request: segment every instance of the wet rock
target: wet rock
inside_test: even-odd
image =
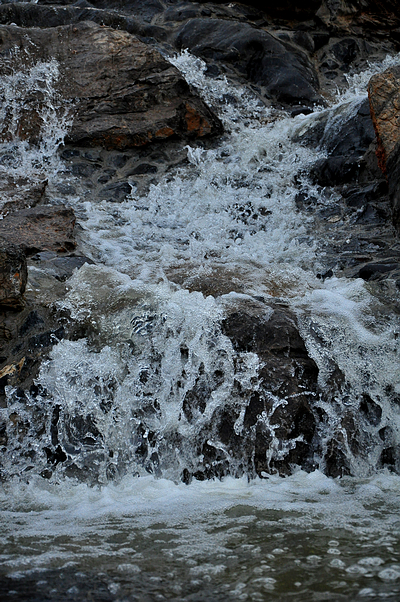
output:
[[[377,139],[377,147],[376,152],[380,168],[387,178],[389,187],[389,195],[391,199],[393,210],[393,222],[396,228],[400,231],[400,109],[400,67],[396,66],[371,78],[368,89],[371,113]]]
[[[387,276],[388,273],[397,271],[399,268],[399,264],[396,262],[385,261],[387,262],[371,262],[364,265],[359,269],[355,277],[359,277],[366,281],[374,280],[378,280],[382,278],[382,276]]]
[[[302,0],[295,2],[291,0],[284,0],[278,4],[263,2],[259,0],[241,0],[240,4],[248,5],[266,13],[271,16],[291,20],[299,19],[300,20],[309,18],[314,16],[321,4],[321,0]],[[214,0],[214,4],[224,3],[224,0]]]
[[[400,232],[400,144],[393,155],[392,159],[388,162],[387,167],[389,190],[389,195],[391,199],[393,212],[393,223],[398,232]]]
[[[132,192],[132,188],[130,184],[126,182],[119,182],[110,184],[102,189],[100,193],[100,197],[105,200],[112,202],[121,202]]]
[[[91,0],[88,4],[90,6],[101,9],[114,10],[134,15],[146,22],[151,22],[154,17],[165,10],[164,5],[158,0],[146,0],[146,3],[141,0],[128,0],[127,2],[123,0]],[[41,0],[38,4],[54,4],[54,2]]]
[[[67,2],[54,2],[48,3],[49,5],[24,2],[19,3],[15,2],[0,5],[0,23],[6,25],[16,25],[27,28],[36,27],[46,28],[78,23],[85,21],[91,21],[107,27],[112,27],[135,34],[146,34],[146,26],[133,16],[127,16],[114,10],[98,10],[83,2],[82,5]]]
[[[318,79],[315,71],[306,54],[296,47],[278,40],[266,31],[253,28],[248,24],[216,19],[197,18],[189,20],[179,31],[175,41],[177,48],[187,48],[194,54],[208,61],[226,64],[247,80],[263,87],[265,96],[288,105],[299,104],[310,106],[321,101],[318,91]]]
[[[66,256],[60,256],[51,251],[44,251],[33,256],[30,261],[31,265],[36,265],[48,275],[52,276],[61,282],[63,282],[72,276],[73,272],[81,267],[86,263],[93,264],[93,261],[87,257],[74,254]]]
[[[368,90],[371,114],[378,142],[377,153],[380,169],[387,174],[387,165],[392,157],[400,139],[400,113],[399,109],[400,97],[400,67],[397,66],[386,70],[385,72],[375,75],[370,79]]]
[[[355,106],[351,104],[339,107],[336,114],[331,111],[323,112],[306,132],[298,135],[297,140],[303,143],[327,151],[328,157],[317,161],[310,172],[313,180],[323,186],[333,186],[355,181],[362,178],[369,179],[369,174],[364,173],[368,171],[364,158],[375,138],[375,133],[369,111],[369,102],[365,100]],[[371,165],[372,178],[376,177],[376,170]]]
[[[0,180],[0,217],[24,208],[36,206],[42,199],[47,185],[47,181],[44,177],[34,181],[25,178],[8,175],[3,174]]]
[[[0,220],[0,239],[12,244],[19,245],[28,256],[46,250],[60,252],[72,251],[76,245],[74,234],[75,217],[72,209],[61,206],[39,206],[23,210],[7,216]]]
[[[0,309],[8,308],[9,309],[21,309],[23,306],[23,293],[24,295],[27,279],[27,266],[25,254],[19,246],[9,243],[5,243],[0,239]]]
[[[4,403],[5,393],[5,386],[10,385],[28,391],[33,384],[33,380],[37,375],[41,362],[53,345],[65,336],[65,329],[60,325],[56,316],[46,307],[33,304],[31,300],[27,294],[26,303],[19,313],[4,310],[9,308],[0,308],[0,347],[0,406]]]
[[[341,3],[336,0],[323,0],[319,9],[316,15],[323,23],[331,29],[341,32],[350,32],[357,31],[361,27],[366,30],[378,31],[387,30],[398,27],[399,21],[398,0],[391,0],[387,1],[379,0],[341,0]]]
[[[58,91],[64,100],[72,102],[73,121],[68,136],[68,141],[81,145],[94,145],[122,149],[146,144],[153,140],[160,140],[175,136],[182,138],[197,138],[219,133],[223,130],[220,121],[190,88],[178,71],[155,50],[144,44],[135,37],[127,33],[85,22],[71,26],[46,29],[25,29],[12,26],[0,28],[1,43],[0,50],[3,56],[17,45],[22,53],[25,48],[29,48],[30,61],[56,59],[59,64],[60,75],[57,84]],[[35,138],[37,112],[32,112],[32,121],[25,115],[25,131],[28,138],[30,134]],[[0,74],[10,67],[4,60],[0,67]]]
[[[304,343],[297,329],[295,318],[291,311],[285,307],[273,305],[261,311],[258,304],[245,303],[238,310],[229,314],[222,324],[223,333],[231,339],[234,349],[238,352],[252,352],[258,355],[260,362],[258,391],[238,393],[249,397],[244,417],[244,431],[239,449],[251,449],[256,473],[276,471],[282,474],[288,474],[295,463],[307,469],[311,466],[310,449],[316,430],[316,419],[313,409],[317,391],[318,368],[315,363],[309,356]],[[235,448],[236,431],[225,418],[223,430],[225,439],[229,439],[231,447]]]

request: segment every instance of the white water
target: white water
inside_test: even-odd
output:
[[[294,198],[299,184],[312,195],[320,193],[307,182],[307,169],[320,154],[291,141],[292,133],[307,126],[314,116],[291,118],[264,108],[244,90],[234,89],[224,80],[206,80],[202,63],[185,53],[173,61],[195,85],[206,84],[205,98],[220,109],[227,132],[219,147],[210,151],[188,146],[189,164],[151,188],[148,196],[140,197],[135,191],[119,206],[82,195],[69,199],[80,218],[84,249],[98,264],[83,266],[68,282],[69,292],[59,305],[92,330],[91,340],[65,341],[54,347],[37,380],[48,392],[22,405],[11,390],[5,416],[15,412],[28,419],[38,409],[46,415],[46,431],[39,442],[34,428],[23,443],[37,454],[32,463],[16,450],[5,459],[10,478],[1,491],[2,526],[7,547],[2,550],[3,573],[16,582],[32,578],[54,597],[72,588],[69,596],[83,596],[85,578],[79,574],[101,575],[111,599],[123,599],[138,590],[173,599],[218,599],[341,599],[398,597],[399,565],[399,477],[377,469],[383,445],[377,431],[390,425],[393,446],[399,446],[400,413],[391,398],[400,392],[398,365],[398,320],[387,314],[362,280],[328,279],[323,283],[315,277],[324,266],[310,220],[296,210]],[[231,343],[216,326],[227,310],[241,300],[255,297],[285,301],[297,312],[302,335],[319,368],[321,388],[326,390],[333,363],[345,374],[346,390],[320,403],[330,418],[321,431],[323,442],[342,429],[341,418],[348,409],[356,414],[361,397],[366,392],[383,411],[378,425],[359,422],[366,453],[355,456],[349,444],[346,451],[354,479],[332,480],[317,470],[310,474],[300,471],[285,479],[276,476],[252,480],[227,478],[221,481],[177,483],[188,459],[195,464],[191,443],[202,428],[209,428],[214,409],[234,404],[234,380],[257,389],[258,358],[252,353],[241,353],[242,370],[235,372],[236,357]],[[49,482],[38,476],[48,461],[42,449],[51,439],[51,410],[57,405],[61,415],[58,434],[78,470],[67,478],[60,463]],[[201,373],[211,374],[218,368],[225,378],[213,391],[195,425],[182,419],[182,401]],[[151,465],[157,479],[134,456],[137,445],[156,431],[158,460]],[[352,89],[337,101],[349,106],[348,116],[364,97],[369,74],[352,78]],[[86,427],[89,443],[80,443],[76,417],[89,420]],[[63,569],[67,589],[57,584],[50,571]],[[95,488],[81,482],[83,478],[102,485]],[[53,154],[40,165],[53,165]],[[237,103],[223,103],[228,93]]]

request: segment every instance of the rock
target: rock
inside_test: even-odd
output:
[[[376,152],[379,166],[387,178],[389,187],[389,195],[391,199],[393,211],[393,222],[396,228],[400,231],[400,67],[396,66],[372,77],[370,81],[368,90],[371,113],[377,139],[377,148]]]
[[[288,105],[301,105],[310,106],[323,101],[317,91],[319,86],[316,73],[306,54],[296,47],[284,42],[280,41],[264,30],[256,29],[249,24],[217,19],[198,18],[190,20],[181,27],[175,40],[176,46],[180,49],[188,48],[192,53],[210,62],[224,63],[248,80],[263,87],[265,96]]]
[[[397,231],[400,232],[400,144],[393,155],[392,159],[388,162],[387,169],[388,173],[389,195],[391,199],[393,215],[392,215],[393,223]]]
[[[60,256],[51,251],[43,251],[30,258],[30,265],[36,265],[39,269],[44,270],[46,274],[55,278],[59,281],[63,282],[72,276],[73,272],[81,267],[86,263],[93,264],[92,260],[85,256],[72,254],[67,256]]]
[[[356,31],[361,27],[365,30],[372,30],[375,34],[381,30],[388,30],[398,27],[400,19],[399,10],[399,4],[398,0],[342,0],[339,2],[336,0],[323,0],[319,9],[315,15],[327,26],[337,31],[346,32]]]
[[[65,333],[64,326],[60,325],[56,317],[45,307],[32,305],[28,297],[25,305],[18,314],[10,311],[5,311],[1,314],[0,329],[0,407],[4,402],[6,385],[17,386],[24,396],[22,389],[27,391],[34,386],[33,381],[37,374],[42,361],[52,346],[64,337]]]
[[[385,72],[376,75],[372,77],[369,83],[368,91],[371,115],[377,138],[378,145],[377,150],[379,165],[383,173],[387,173],[387,164],[400,140],[400,66],[388,68]]]
[[[313,17],[321,5],[321,0],[302,0],[295,2],[291,0],[284,0],[279,3],[267,3],[260,0],[241,0],[240,4],[248,5],[266,13],[271,16],[289,20],[301,19],[305,19]],[[214,0],[214,4],[225,3],[225,0]],[[206,0],[202,1],[200,0],[200,4],[208,1]]]
[[[295,138],[305,144],[324,150],[329,154],[327,158],[318,160],[311,170],[311,176],[314,181],[323,186],[333,186],[351,182],[361,178],[362,172],[366,170],[363,160],[375,138],[374,128],[370,117],[368,99],[356,105],[351,103],[339,107],[335,113],[330,110],[322,113],[315,120],[312,126]],[[377,176],[374,171],[373,177]]]
[[[394,272],[399,270],[399,262],[394,262],[389,260],[389,261],[379,263],[373,262],[368,263],[361,267],[358,271],[355,277],[359,277],[367,281],[374,280],[378,280],[389,272]]]
[[[25,290],[27,279],[27,269],[26,256],[19,246],[10,243],[4,244],[0,237],[0,308],[13,309],[21,309],[23,306],[23,295]]]
[[[287,307],[275,305],[266,306],[262,312],[259,304],[248,302],[229,314],[222,323],[222,330],[231,340],[235,351],[239,353],[248,352],[256,353],[260,361],[259,379],[260,387],[257,391],[241,392],[244,396],[248,395],[248,403],[244,417],[244,432],[239,449],[250,449],[256,473],[276,471],[282,474],[288,474],[293,464],[299,465],[306,469],[311,467],[310,445],[315,435],[316,423],[313,407],[317,392],[318,369],[315,363],[309,356],[304,343],[297,329],[295,317]],[[224,416],[220,423],[225,439],[230,439],[234,448],[235,433],[231,420]]]
[[[116,10],[124,13],[133,14],[146,22],[151,22],[154,17],[165,10],[163,4],[158,0],[146,0],[146,3],[141,0],[130,0],[126,1],[122,0],[90,0],[87,6],[92,6],[99,9]],[[40,0],[38,4],[54,4],[55,2],[51,0]]]
[[[16,213],[7,216],[0,220],[0,239],[12,244],[19,245],[28,256],[46,250],[60,252],[71,251],[76,245],[73,232],[75,223],[75,216],[72,209],[61,206],[38,206],[32,208],[24,209]]]
[[[0,5],[0,23],[6,25],[16,25],[26,28],[36,27],[47,28],[60,26],[78,23],[84,21],[91,21],[100,25],[116,28],[134,34],[139,34],[146,35],[146,30],[152,26],[147,27],[135,18],[121,14],[113,10],[98,10],[89,5],[78,5],[73,6],[68,1],[64,2],[55,2],[48,3],[52,6],[35,4],[27,2],[16,3],[14,2]]]
[[[10,213],[24,208],[33,207],[37,205],[43,197],[47,184],[47,180],[43,177],[34,182],[26,178],[7,175],[3,175],[0,181],[0,216],[4,216]]]
[[[197,138],[219,133],[223,130],[220,121],[190,88],[179,72],[155,50],[144,44],[135,37],[127,33],[85,22],[71,26],[46,29],[24,29],[13,26],[0,27],[1,46],[0,51],[4,55],[17,45],[22,50],[28,48],[31,62],[55,59],[59,65],[58,92],[66,102],[72,102],[73,121],[67,136],[67,141],[75,144],[120,149],[143,145],[154,140],[162,140],[170,137]],[[31,119],[24,115],[26,136],[36,138],[37,122],[37,111],[32,111]],[[0,74],[9,68],[8,60],[0,63]]]

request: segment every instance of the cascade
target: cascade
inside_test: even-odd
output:
[[[264,106],[247,89],[234,89],[225,78],[206,80],[205,63],[185,52],[171,60],[194,85],[201,86],[207,103],[220,109],[226,132],[221,143],[211,148],[187,146],[187,161],[172,174],[151,185],[147,195],[138,194],[134,180],[128,180],[132,191],[122,203],[92,198],[54,157],[54,150],[69,126],[66,110],[61,121],[51,80],[58,76],[55,62],[39,64],[29,72],[11,76],[15,89],[44,88],[45,140],[34,151],[16,137],[5,143],[4,157],[10,157],[10,144],[17,145],[14,172],[41,167],[78,192],[67,198],[82,224],[82,247],[95,264],[86,263],[68,280],[65,298],[53,301],[62,319],[72,319],[88,336],[59,342],[50,352],[30,392],[8,386],[6,415],[10,442],[5,455],[3,475],[39,474],[57,479],[64,475],[102,484],[129,474],[162,476],[178,482],[230,475],[251,477],[293,470],[293,464],[328,472],[332,454],[342,458],[338,471],[365,477],[381,466],[383,450],[391,448],[393,468],[398,468],[399,421],[396,402],[398,394],[398,319],[389,319],[381,302],[363,280],[331,276],[324,281],[316,276],[327,271],[321,240],[313,230],[313,216],[296,209],[298,189],[327,207],[335,201],[309,179],[308,170],[324,153],[324,142],[336,128],[350,120],[365,97],[365,85],[375,67],[356,79],[331,108],[294,119]],[[289,401],[268,383],[271,368],[249,343],[247,348],[228,336],[238,320],[258,321],[255,332],[271,319],[275,309],[294,312],[309,353],[318,366],[318,388],[307,378],[290,396],[302,400],[307,429],[282,434],[274,415],[281,415]],[[328,117],[320,150],[310,150],[298,140],[327,113]],[[3,118],[17,121],[18,95]],[[257,420],[251,418],[252,409],[264,396],[267,400]],[[295,455],[305,441],[309,448],[306,454]]]
[[[8,592],[18,583],[50,585],[55,596],[60,566],[69,600],[87,594],[86,572],[91,574],[91,591],[102,592],[107,580],[105,599],[122,600],[142,592],[144,599],[183,599],[188,590],[197,599],[265,600],[287,582],[300,600],[308,598],[307,587],[318,591],[318,570],[336,571],[339,577],[330,586],[335,595],[346,596],[346,590],[371,598],[376,594],[367,579],[380,580],[380,591],[390,597],[400,576],[396,514],[400,460],[399,316],[391,310],[397,300],[394,288],[383,294],[379,286],[332,271],[332,253],[327,244],[327,230],[318,226],[318,212],[303,210],[310,198],[328,217],[338,198],[311,179],[312,166],[327,156],[326,145],[338,129],[350,122],[366,98],[366,86],[372,74],[399,62],[396,56],[348,78],[348,89],[335,97],[330,106],[291,118],[283,111],[266,107],[249,88],[234,86],[225,77],[207,78],[205,62],[185,52],[169,58],[220,116],[226,131],[219,140],[178,149],[176,165],[143,190],[135,174],[126,179],[130,191],[121,202],[96,196],[68,166],[73,153],[63,142],[71,121],[71,106],[64,106],[54,87],[59,71],[55,60],[24,67],[1,83],[2,122],[12,134],[0,147],[0,172],[8,177],[48,180],[46,194],[53,204],[65,203],[74,209],[79,225],[79,247],[88,259],[59,289],[51,290],[45,271],[31,266],[28,289],[33,294],[39,281],[45,301],[69,334],[52,346],[30,389],[8,386],[0,420],[6,427],[7,442],[2,451],[0,504],[13,525],[6,534],[19,540],[36,559],[28,571],[25,556],[4,551]],[[42,93],[42,138],[30,146],[16,125],[32,90]],[[278,563],[301,545],[293,577]],[[361,551],[357,561],[344,560],[350,531]],[[303,141],[323,122],[324,131],[319,148],[312,148]],[[89,162],[116,155],[90,148],[80,151]],[[244,557],[243,578],[232,583],[227,572],[239,570]],[[264,341],[284,332],[283,340],[267,348]],[[303,587],[304,571],[312,573],[309,586]],[[84,558],[78,571],[75,552]],[[49,533],[58,541],[50,550]]]

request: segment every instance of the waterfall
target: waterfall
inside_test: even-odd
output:
[[[33,589],[39,598],[129,600],[224,600],[309,599],[312,590],[319,599],[398,597],[400,576],[398,507],[399,499],[399,316],[390,310],[396,299],[391,289],[385,297],[373,283],[332,273],[322,231],[316,227],[315,214],[298,208],[297,194],[328,210],[338,199],[310,179],[311,166],[328,154],[324,145],[312,150],[301,138],[324,119],[324,140],[351,119],[366,96],[366,81],[383,65],[371,65],[367,72],[349,78],[349,89],[339,94],[329,107],[292,118],[281,110],[266,108],[249,89],[233,86],[225,77],[207,78],[203,61],[185,52],[170,59],[221,117],[226,131],[219,141],[176,148],[177,164],[154,180],[145,193],[136,175],[128,177],[129,192],[123,200],[101,197],[70,169],[71,149],[61,147],[71,119],[70,106],[64,106],[55,89],[58,73],[56,61],[45,62],[10,74],[1,84],[2,120],[12,134],[0,147],[0,175],[48,180],[46,198],[52,203],[72,206],[79,222],[79,249],[90,259],[59,287],[46,289],[46,302],[70,334],[51,348],[31,388],[6,387],[7,406],[0,409],[7,441],[2,450],[0,501],[4,544],[0,549],[5,600],[28,599]],[[298,376],[288,363],[289,392],[286,397],[268,388],[266,354],[259,353],[251,333],[266,332],[274,317],[288,331],[304,364],[303,389],[290,389]],[[297,398],[308,409],[309,431],[283,436],[276,418]],[[42,136],[31,146],[20,136],[23,107],[34,96],[43,99],[39,114]],[[124,153],[80,148],[80,156],[107,167]],[[235,327],[245,315],[243,331],[250,333],[246,344],[235,339]],[[39,271],[31,267],[28,291],[34,295]],[[304,451],[301,465],[292,462],[298,448]],[[284,349],[280,357],[290,359],[291,349]]]
[[[103,484],[130,474],[169,478],[176,482],[227,475],[255,477],[285,458],[305,437],[300,433],[285,442],[270,417],[289,401],[267,390],[270,407],[258,419],[269,439],[262,470],[257,468],[255,431],[243,425],[252,400],[260,389],[261,358],[251,350],[237,350],[223,329],[223,320],[238,307],[251,303],[266,322],[272,313],[271,302],[289,307],[296,315],[302,336],[319,371],[319,392],[307,391],[318,425],[307,464],[326,472],[333,442],[338,442],[346,471],[356,476],[368,476],[380,467],[384,449],[394,450],[392,465],[398,468],[399,419],[395,404],[400,388],[398,380],[398,316],[387,317],[385,308],[365,281],[332,276],[323,282],[317,276],[327,269],[313,217],[296,209],[297,190],[327,206],[333,200],[308,178],[309,167],[324,155],[324,145],[313,151],[297,139],[321,117],[321,108],[312,115],[290,118],[280,111],[266,108],[249,90],[234,87],[224,78],[205,78],[205,63],[186,52],[172,59],[193,85],[201,86],[205,100],[220,113],[226,132],[220,143],[210,148],[186,146],[186,162],[140,195],[133,179],[128,180],[132,191],[124,201],[102,200],[79,188],[79,180],[54,162],[54,150],[68,126],[66,109],[60,121],[60,100],[55,98],[56,62],[44,63],[10,77],[3,90],[40,90],[46,100],[41,117],[45,124],[42,141],[33,150],[22,140],[13,156],[20,171],[28,162],[31,169],[50,170],[65,186],[78,192],[67,197],[83,228],[81,243],[85,253],[97,263],[84,265],[68,280],[66,296],[52,303],[61,316],[69,316],[88,336],[57,343],[44,361],[32,392],[8,387],[8,408],[3,410],[10,434],[2,472],[5,476],[38,474],[56,479],[66,476]],[[329,109],[325,135],[352,116],[364,97],[369,73],[353,78],[352,87]],[[5,103],[4,120],[20,124],[18,97]],[[227,422],[231,430],[228,438],[221,433]],[[16,140],[5,142],[5,154]],[[59,195],[56,188],[48,194]]]

